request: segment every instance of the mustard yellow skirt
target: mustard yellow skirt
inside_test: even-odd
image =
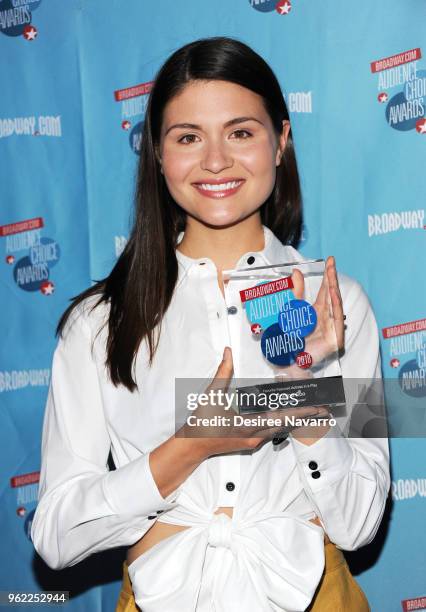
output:
[[[325,566],[324,573],[311,603],[305,612],[371,612],[366,596],[351,573],[343,554],[332,542],[325,544]],[[127,568],[127,562],[123,561],[123,582],[116,608],[116,612],[139,612],[140,608],[136,605]]]

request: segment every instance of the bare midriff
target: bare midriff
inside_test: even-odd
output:
[[[127,554],[127,564],[129,565],[134,561],[142,554],[146,552],[153,546],[162,540],[172,536],[178,532],[189,528],[189,526],[184,526],[172,524],[164,523],[163,524],[158,518],[154,525],[144,535],[141,539],[128,549]],[[233,512],[233,507],[218,507],[214,514],[224,513],[232,518]],[[320,522],[317,516],[310,521],[320,526],[321,526]],[[329,542],[328,536],[324,533],[325,539],[325,544]]]

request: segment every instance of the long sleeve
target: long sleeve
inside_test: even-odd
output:
[[[111,443],[105,418],[96,363],[91,351],[92,333],[82,309],[76,308],[68,322],[63,337],[59,341],[53,356],[52,371],[43,423],[40,478],[38,503],[32,524],[31,535],[34,547],[50,568],[59,569],[74,565],[93,553],[119,546],[133,545],[154,523],[148,516],[174,507],[175,491],[164,500],[158,489],[149,466],[149,452],[117,469],[109,472],[107,464]]]
[[[342,374],[346,384],[347,406],[351,414],[350,435],[344,435],[338,423],[312,445],[306,445],[289,435],[296,458],[303,486],[315,509],[327,534],[337,547],[346,550],[354,550],[369,543],[374,538],[382,518],[390,486],[389,461],[389,450],[383,400],[376,392],[381,390],[381,375],[378,331],[376,322],[367,297],[360,284],[352,280],[347,295],[343,292],[344,311],[347,316],[347,328],[345,342],[345,352],[341,359]],[[358,387],[364,388],[359,397],[359,404],[352,399]]]

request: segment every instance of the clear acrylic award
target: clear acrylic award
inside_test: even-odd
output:
[[[315,406],[333,406],[345,404],[345,397],[330,295],[324,260],[309,260],[305,261],[223,271],[225,298],[228,309],[228,322],[234,367],[234,375],[231,384],[237,399],[234,409],[240,414],[267,411],[276,408]]]

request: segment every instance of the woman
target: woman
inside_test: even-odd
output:
[[[352,550],[371,542],[380,524],[389,487],[388,447],[386,439],[346,438],[337,425],[293,428],[287,440],[272,444],[278,428],[251,428],[246,436],[194,437],[184,425],[175,435],[175,379],[205,379],[226,387],[232,374],[227,317],[241,316],[240,308],[225,309],[222,269],[302,260],[293,247],[300,237],[301,215],[300,189],[287,109],[278,82],[268,65],[250,47],[230,38],[218,37],[196,41],[176,51],[157,73],[146,111],[137,188],[135,221],[126,247],[109,276],[75,298],[57,326],[62,335],[55,351],[43,432],[39,501],[32,526],[33,545],[49,566],[56,569],[73,565],[95,552],[118,546],[129,546],[117,610],[136,610],[138,605],[144,612],[264,610],[369,610],[366,598],[351,575],[339,549]],[[342,274],[337,278],[333,257],[326,262],[336,331],[342,351],[341,366],[345,377],[369,379],[381,376],[377,328],[368,300],[359,284]],[[298,416],[318,414],[313,408],[298,408]],[[107,460],[110,449],[116,469],[108,472]],[[344,337],[342,304],[347,319]]]

